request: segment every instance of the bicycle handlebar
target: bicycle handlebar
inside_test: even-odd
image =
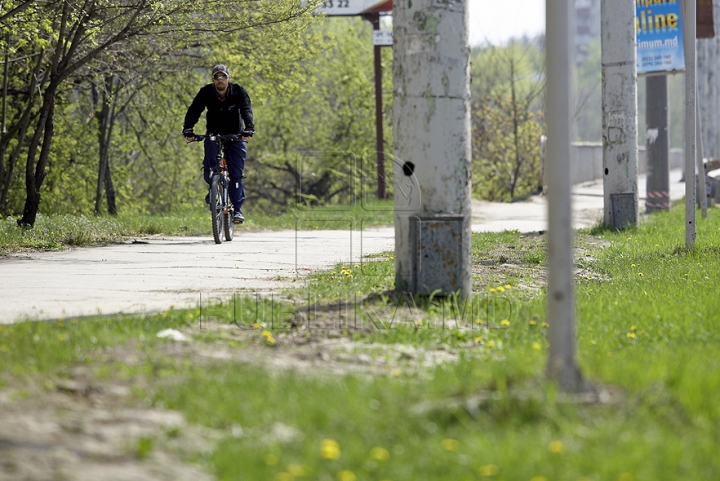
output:
[[[207,137],[212,141],[219,141],[223,143],[227,141],[239,141],[243,139],[243,137],[251,137],[254,133],[254,131],[244,131],[240,134],[227,134],[223,135],[213,134],[202,135],[194,134],[194,139],[190,142],[204,141]]]

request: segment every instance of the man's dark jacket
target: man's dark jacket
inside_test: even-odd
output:
[[[238,134],[242,132],[243,128],[247,130],[254,130],[253,115],[249,95],[243,87],[237,84],[228,83],[228,96],[221,102],[212,83],[202,87],[191,103],[184,120],[183,131],[194,127],[203,111],[207,108],[207,128],[206,133],[210,133],[223,135],[230,134]]]

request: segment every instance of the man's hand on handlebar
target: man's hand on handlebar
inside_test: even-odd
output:
[[[183,131],[183,135],[186,141],[189,142],[193,142],[195,139],[195,135],[192,129],[186,129]]]
[[[241,139],[244,141],[249,141],[252,136],[253,136],[254,132],[254,130],[243,130],[241,134]]]

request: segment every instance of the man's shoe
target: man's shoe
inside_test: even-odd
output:
[[[205,203],[208,204],[210,203],[210,194],[208,191],[208,193],[205,197]]]
[[[241,224],[243,223],[245,219],[241,212],[239,210],[235,212],[233,218],[233,222],[236,224]]]

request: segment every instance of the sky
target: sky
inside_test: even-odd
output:
[[[545,0],[468,0],[470,21],[469,26],[470,46],[484,44],[486,40],[493,44],[503,43],[513,37],[519,37],[526,33],[530,37],[545,31]]]

